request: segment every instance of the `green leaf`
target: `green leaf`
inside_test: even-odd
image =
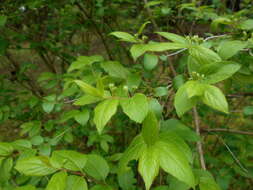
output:
[[[118,38],[122,41],[135,43],[138,42],[135,37],[128,33],[124,32],[113,32],[109,34],[112,35]]]
[[[75,80],[75,83],[80,87],[82,91],[88,94],[88,95],[102,98],[104,94],[102,93],[101,92],[101,91],[96,88],[95,88],[92,86],[83,81],[79,80]]]
[[[168,94],[168,88],[166,87],[158,87],[154,89],[155,93],[154,95],[158,97],[167,96]]]
[[[36,187],[32,185],[24,185],[26,186],[21,186],[14,189],[15,190],[36,190]]]
[[[84,168],[84,171],[89,175],[94,178],[98,180],[105,180],[109,172],[109,167],[105,159],[102,157],[98,155],[93,154],[89,154],[91,155],[88,155],[88,159],[86,164]]]
[[[6,182],[10,179],[11,175],[11,171],[13,166],[13,158],[9,157],[9,158],[4,159],[1,161],[0,162],[0,183],[2,182]]]
[[[174,105],[176,109],[177,115],[180,117],[186,112],[195,106],[197,102],[197,99],[195,97],[189,98],[188,99],[187,87],[188,86],[184,85],[180,87],[176,93],[174,101]]]
[[[49,113],[53,111],[55,104],[55,102],[44,101],[42,105],[43,110],[47,113]]]
[[[240,51],[246,47],[247,45],[248,44],[242,41],[236,40],[232,40],[234,41],[227,41],[221,42],[218,48],[218,54],[219,54],[221,58],[225,60],[230,58],[235,55]]]
[[[83,177],[72,175],[68,176],[67,179],[66,190],[88,190],[87,184],[85,179]]]
[[[22,173],[28,176],[43,176],[51,174],[57,171],[57,169],[50,165],[49,158],[44,156],[38,156],[36,157],[28,157],[17,161],[15,168],[16,169],[21,173]]]
[[[102,100],[102,98],[89,95],[85,95],[77,99],[74,103],[74,105],[81,106],[82,106],[95,103]]]
[[[98,55],[93,55],[95,56],[82,56],[78,57],[78,59],[70,65],[69,70],[68,68],[68,72],[70,72],[74,70],[77,70],[83,68],[87,66],[89,66],[96,62],[100,62],[103,61],[103,57]]]
[[[52,153],[52,157],[50,159],[50,163],[56,168],[63,168],[74,171],[82,171],[82,170],[86,164],[87,160],[87,156],[78,152],[69,150],[58,150],[60,151],[55,151]]]
[[[243,108],[243,111],[244,115],[249,116],[249,115],[253,115],[253,106],[247,106]]]
[[[194,46],[191,48],[189,50],[190,55],[194,58],[195,58],[196,61],[201,64],[206,64],[210,63],[217,62],[221,61],[221,59],[219,55],[212,50],[207,48],[202,45],[198,45],[200,46]]]
[[[146,144],[149,146],[153,145],[158,139],[159,137],[159,127],[158,122],[154,113],[150,111],[143,122],[142,129],[141,133]]]
[[[159,171],[159,151],[161,151],[154,146],[150,146],[146,148],[145,148],[142,153],[139,159],[139,161],[138,170],[144,180],[146,188],[146,190],[149,190],[156,176],[158,175]]]
[[[186,157],[181,151],[177,149],[177,146],[162,141],[158,141],[155,145],[157,150],[158,150],[159,154],[158,156],[160,161],[160,165],[162,169],[178,179],[179,180],[187,184],[191,187],[195,187],[195,181],[194,176],[190,167],[188,163],[188,161]]]
[[[13,147],[10,143],[0,142],[0,158],[2,156],[6,157],[4,156],[9,156],[14,151]]]
[[[107,99],[96,106],[94,113],[94,122],[96,125],[97,129],[99,133],[102,133],[102,131],[107,123],[116,112],[117,111],[117,107],[119,103],[119,100],[117,99]]]
[[[187,44],[187,40],[183,37],[173,33],[165,32],[155,32],[159,35],[162,36],[167,39],[172,41],[173,42],[178,43]]]
[[[252,30],[253,28],[253,19],[248,19],[244,21],[239,24],[239,28],[243,29],[244,30]]]
[[[93,186],[90,190],[114,190],[111,186],[105,185],[97,185]]]
[[[128,171],[118,174],[118,179],[117,177],[119,185],[122,189],[123,190],[135,190],[135,185],[137,181],[135,178],[134,173],[132,170],[128,170]]]
[[[214,109],[218,110],[225,113],[228,113],[228,104],[226,99],[224,95],[219,88],[218,88],[214,86],[208,85],[205,90],[204,94],[202,98],[203,103],[213,108]]]
[[[55,173],[51,178],[45,190],[65,190],[67,177],[67,173],[62,171],[62,172]]]
[[[43,143],[44,141],[43,137],[42,137],[38,135],[39,136],[35,136],[31,138],[31,143],[34,145],[39,145]]]
[[[157,56],[153,54],[145,54],[144,57],[144,67],[145,69],[150,71],[154,69],[157,65],[159,60]]]
[[[118,78],[125,79],[127,78],[127,76],[130,72],[118,62],[116,61],[107,61],[102,63],[101,62],[101,66],[110,76]]]
[[[138,123],[141,123],[144,119],[148,113],[148,109],[149,107],[147,99],[145,95],[138,93],[133,96],[133,97],[126,99],[122,99],[120,102],[121,105],[124,113],[128,115],[130,119]]]
[[[211,64],[206,65],[202,67],[201,66],[200,73],[204,73],[205,75],[204,79],[200,80],[203,82],[209,84],[214,84],[218,82],[219,82],[231,77],[234,74],[241,68],[241,65],[237,63],[233,62],[223,61],[225,62],[219,62]]]
[[[119,173],[127,171],[128,167],[127,166],[128,162],[132,160],[138,160],[143,150],[145,149],[146,145],[142,136],[143,135],[140,135],[136,136],[128,147],[125,151],[121,157],[119,164]]]
[[[177,43],[163,42],[159,43],[155,42],[154,43],[144,44],[136,44],[132,46],[130,50],[131,54],[134,59],[135,60],[146,52],[150,51],[151,52],[161,52],[171,50],[175,50],[179,49],[186,48],[186,46],[182,44]]]
[[[84,109],[84,110],[75,115],[74,117],[77,122],[83,126],[86,125],[87,121],[88,122],[90,115],[89,110],[88,109]]]
[[[154,112],[156,116],[158,119],[161,118],[163,109],[162,105],[161,105],[157,99],[153,98],[152,97],[149,101],[149,109],[153,112]]]
[[[200,140],[198,135],[189,127],[185,125],[178,120],[174,119],[170,119],[161,123],[161,131],[168,131],[172,132],[176,134],[183,139],[187,141],[191,141],[196,142],[199,140]]]
[[[197,176],[200,190],[221,190],[221,189],[215,181],[213,177],[208,171],[200,170],[195,170],[195,175]]]
[[[0,27],[6,26],[5,25],[7,20],[7,16],[1,15],[0,16]]]

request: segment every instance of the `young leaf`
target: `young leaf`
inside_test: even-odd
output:
[[[103,61],[103,57],[98,55],[93,55],[95,56],[82,56],[78,57],[78,59],[70,65],[69,70],[68,68],[68,72],[72,72],[71,71],[80,69],[84,67],[89,66],[94,63],[96,62],[100,62]]]
[[[60,151],[55,151],[52,153],[52,157],[50,159],[50,163],[56,168],[63,168],[74,171],[82,171],[87,161],[87,156],[81,153],[75,151],[67,150],[58,150]]]
[[[113,32],[109,34],[112,35],[118,38],[122,41],[135,43],[138,42],[135,37],[128,33],[124,32]]]
[[[74,117],[77,122],[83,126],[86,125],[87,121],[88,122],[90,115],[89,110],[88,109],[84,109],[84,110],[76,114]]]
[[[53,175],[50,180],[45,190],[65,190],[66,185],[67,173],[63,171],[61,172],[59,172]]]
[[[146,188],[146,190],[149,190],[156,176],[158,175],[159,171],[159,149],[156,148],[158,147],[150,146],[143,150],[143,151],[139,159],[139,161],[138,170],[144,180]]]
[[[156,55],[152,54],[145,54],[144,57],[144,67],[145,69],[150,71],[151,70],[152,70],[157,66],[158,62],[158,57]]]
[[[97,105],[94,112],[95,112],[94,118],[94,122],[96,125],[97,129],[99,133],[102,133],[102,131],[107,123],[115,113],[116,113],[118,104],[119,104],[119,100],[117,99],[108,99],[104,101]]]
[[[154,113],[153,112],[149,112],[144,121],[143,120],[142,131],[141,133],[146,144],[149,146],[153,145],[158,139],[159,137],[159,129],[158,122]]]
[[[87,184],[85,179],[83,177],[72,175],[71,175],[67,177],[66,188],[66,190],[88,190]]]
[[[101,98],[103,97],[103,93],[99,92],[101,91],[88,84],[87,83],[80,80],[75,80],[75,83],[86,93],[91,96],[99,97]]]
[[[107,61],[102,63],[101,62],[101,66],[110,76],[118,78],[125,79],[127,78],[127,76],[130,72],[118,62],[116,61]]]
[[[247,43],[243,42],[244,41],[235,40],[233,41],[225,41],[220,44],[218,48],[218,53],[221,57],[221,58],[225,60],[230,58],[246,47]]]
[[[117,177],[119,185],[122,189],[123,190],[135,190],[135,184],[137,180],[135,179],[134,172],[132,170],[128,170],[128,171],[118,174],[118,179]]]
[[[243,30],[252,30],[253,28],[253,19],[248,19],[239,24],[239,28],[241,28]]]
[[[9,180],[11,176],[11,172],[13,165],[13,158],[9,157],[10,158],[6,158],[2,160],[0,160],[0,183],[3,182],[3,183],[8,181]]]
[[[219,88],[218,88],[214,86],[208,85],[205,90],[202,100],[205,104],[213,108],[214,109],[218,110],[222,112],[228,113],[228,104],[226,99],[224,95]]]
[[[81,106],[82,106],[95,103],[102,100],[102,98],[94,96],[88,95],[89,94],[85,95],[77,99],[74,103],[74,105]]]
[[[17,161],[15,168],[16,169],[21,173],[22,173],[28,176],[43,176],[51,174],[57,171],[57,169],[50,165],[49,158],[44,156],[38,156],[36,157],[28,157]]]
[[[176,93],[174,101],[174,105],[176,109],[177,115],[180,117],[186,112],[195,106],[197,102],[197,99],[195,97],[191,98],[188,98],[187,87],[188,86],[184,85],[180,87]]]
[[[14,151],[13,147],[10,143],[0,142],[0,157],[3,156],[3,157],[8,156]]]
[[[91,155],[88,155],[88,159],[86,164],[84,168],[84,171],[89,175],[98,180],[105,180],[109,172],[109,168],[108,164],[104,158],[98,155],[93,154],[89,154]]]
[[[126,99],[122,99],[120,102],[121,105],[124,113],[128,115],[130,119],[138,123],[141,123],[144,119],[148,113],[148,102],[146,96],[142,94],[136,93],[133,97]]]
[[[130,50],[130,52],[134,60],[136,61],[138,57],[139,57],[145,53],[146,51],[145,46],[146,48],[145,44],[136,44],[132,46]]]
[[[156,32],[157,34],[162,36],[167,39],[172,41],[173,42],[178,43],[187,44],[187,40],[183,37],[173,33],[165,32]]]

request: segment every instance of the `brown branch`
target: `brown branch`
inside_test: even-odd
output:
[[[202,131],[205,132],[209,132],[207,133],[212,132],[224,132],[237,134],[246,135],[253,135],[253,132],[249,131],[244,131],[231,129],[221,128],[215,128],[213,129],[201,129],[201,133]]]
[[[201,140],[197,142],[197,148],[199,156],[201,167],[202,169],[206,170],[206,166],[204,158],[204,154],[202,145]],[[196,106],[193,109],[193,113],[195,128],[195,132],[196,130],[197,135],[201,136],[200,131],[200,121]]]
[[[242,97],[253,96],[253,92],[246,92],[244,93],[230,94],[225,97],[231,98],[233,98]]]

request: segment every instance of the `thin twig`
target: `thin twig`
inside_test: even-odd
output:
[[[168,57],[176,55],[186,50],[187,50],[187,48],[183,48],[183,49],[177,51],[173,53],[165,55]]]
[[[220,35],[217,35],[208,37],[203,40],[206,41],[216,38],[226,37],[227,35],[228,34],[224,34]]]
[[[201,167],[202,169],[206,170],[206,166],[204,158],[204,154],[202,145],[201,140],[197,142],[197,148],[199,156]],[[196,106],[193,109],[193,114],[195,126],[195,128],[197,135],[201,136],[200,131],[200,121]]]
[[[253,132],[247,131],[243,131],[231,129],[221,128],[215,128],[213,129],[203,129],[200,131],[209,132],[224,132],[237,134],[246,135],[253,135]]]

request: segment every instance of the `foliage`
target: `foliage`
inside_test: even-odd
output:
[[[129,190],[143,189],[166,190],[186,190],[193,189],[208,190],[251,189],[253,174],[252,158],[253,154],[251,133],[253,109],[252,103],[253,63],[253,7],[251,1],[203,1],[178,0],[174,1],[158,0],[147,1],[121,0],[86,0],[36,1],[25,0],[12,2],[5,0],[0,5],[0,142],[0,190],[33,190],[37,189],[78,190],[114,190],[118,189]]]

